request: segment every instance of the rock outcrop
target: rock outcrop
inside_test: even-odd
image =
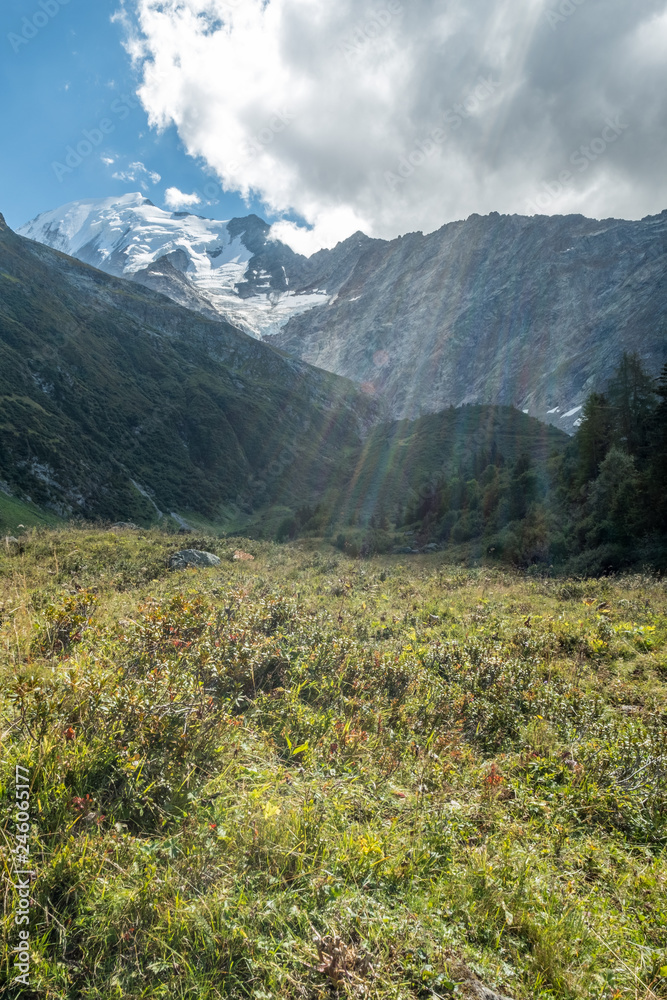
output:
[[[317,366],[353,379],[386,402],[393,416],[403,418],[470,403],[512,405],[571,433],[579,424],[583,402],[590,391],[603,389],[625,350],[638,352],[655,375],[667,359],[667,211],[638,222],[608,220],[599,222],[579,216],[560,217],[476,216],[446,226],[431,235],[413,234],[390,242],[368,241],[351,274],[328,305],[292,319],[271,342]],[[338,248],[330,252],[331,262],[342,250]]]
[[[172,570],[192,568],[213,568],[221,565],[221,559],[217,556],[211,553],[192,549],[188,549],[176,553],[169,558],[169,566]]]

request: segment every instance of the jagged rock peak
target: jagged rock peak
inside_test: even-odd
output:
[[[269,223],[254,214],[245,217],[231,219],[226,225],[231,238],[242,238],[245,246],[253,253],[260,253],[265,246],[270,229]]]
[[[8,228],[4,217],[2,213],[0,211],[0,231],[2,231]]]

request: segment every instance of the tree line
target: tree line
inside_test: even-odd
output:
[[[523,453],[508,463],[496,449],[479,451],[424,483],[405,505],[396,511],[395,528],[413,537],[416,547],[435,541],[442,545],[466,547],[474,554],[491,556],[522,565],[541,563],[583,572],[603,572],[641,563],[667,569],[667,363],[656,380],[648,374],[638,354],[625,354],[604,392],[591,392],[584,405],[581,425],[567,447],[553,454],[547,462],[538,462]],[[370,536],[381,538],[377,515]]]

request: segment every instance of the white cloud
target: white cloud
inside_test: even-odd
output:
[[[271,238],[287,244],[297,252],[308,256],[325,246],[333,246],[340,240],[363,228],[353,208],[344,205],[329,210],[319,218],[314,226],[307,227],[288,220],[281,220],[272,225],[270,234]]]
[[[147,179],[153,185],[158,184],[161,180],[161,175],[154,171],[149,170],[141,161],[130,163],[127,170],[119,171],[112,174],[113,179],[128,183],[139,183],[144,191],[148,190]]]
[[[105,155],[101,155],[101,161],[107,166],[113,165],[115,162],[115,158],[111,156]]]
[[[173,211],[184,208],[188,208],[200,204],[201,200],[197,193],[188,194],[181,192],[177,187],[170,187],[165,192],[165,203],[168,208]]]
[[[345,0],[153,0],[123,0],[129,50],[144,76],[138,92],[154,128],[175,126],[189,154],[203,158],[227,189],[262,198],[272,214],[298,216],[308,224],[303,231],[290,222],[279,223],[273,231],[303,250],[331,244],[359,229],[376,236],[391,237],[417,228],[429,232],[452,219],[489,211],[565,213],[635,217],[662,210],[667,204],[667,177],[665,170],[667,67],[664,51],[667,0],[646,0],[636,5],[623,0]],[[612,138],[608,118],[627,126]]]

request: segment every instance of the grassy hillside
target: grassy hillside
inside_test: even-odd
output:
[[[374,405],[345,380],[313,369],[245,336],[227,324],[209,321],[134,283],[114,279],[63,255],[17,236],[0,221],[0,475],[18,495],[59,514],[152,523],[161,512],[196,513],[211,521],[231,506],[244,511],[279,502],[303,503],[323,496],[330,484],[342,482]]]
[[[43,510],[32,504],[25,503],[0,491],[0,534],[15,536],[21,533],[22,529],[32,527],[46,526],[53,527],[61,523],[61,519],[51,512]]]
[[[335,995],[397,1000],[483,996],[480,984],[518,1000],[667,997],[667,587],[653,576],[557,581],[496,570],[454,568],[438,556],[351,561],[329,549],[190,537],[188,544],[214,549],[223,559],[218,569],[169,573],[164,564],[176,541],[156,532],[44,531],[28,532],[19,551],[0,549],[0,793],[3,803],[0,861],[13,870],[15,765],[30,771],[32,829],[31,990],[16,991],[6,950],[0,972],[2,995],[65,1000],[124,998],[326,998]],[[17,896],[6,888],[3,936],[14,947]]]

